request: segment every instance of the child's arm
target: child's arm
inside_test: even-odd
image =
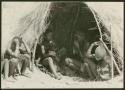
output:
[[[45,54],[45,48],[43,44],[41,47],[42,54]]]
[[[17,68],[20,75],[21,73],[21,69],[19,65],[19,62],[17,66]]]
[[[95,54],[91,54],[92,49],[95,45],[95,41],[94,43],[92,43],[87,52],[87,57],[92,58],[96,57],[95,56]]]
[[[48,57],[48,61],[50,68],[56,79],[61,79],[61,78],[58,74],[53,62],[53,59],[50,57]]]
[[[31,52],[28,46],[24,40],[22,38],[22,41],[24,45],[24,47],[25,47],[27,52],[28,52],[29,55]]]
[[[11,44],[14,44],[11,42],[8,47],[7,50],[7,51],[11,56],[16,57],[17,57],[19,49],[19,46],[17,44],[15,48],[16,49],[14,53],[11,48]]]

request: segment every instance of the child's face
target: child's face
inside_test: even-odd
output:
[[[52,40],[53,36],[53,34],[51,32],[47,34],[47,36],[48,40]]]
[[[103,59],[102,57],[96,55],[95,58],[98,62],[99,61]]]
[[[11,49],[14,50],[17,48],[15,47],[19,47],[19,40],[18,39],[14,39],[14,40],[11,45]]]
[[[20,40],[16,39],[13,41],[18,45],[19,45],[19,41]]]

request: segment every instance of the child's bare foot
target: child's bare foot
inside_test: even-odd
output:
[[[26,73],[23,73],[20,75],[30,78],[32,77],[30,75]]]
[[[13,79],[18,80],[16,76],[13,76]]]
[[[5,78],[5,81],[9,82],[13,82],[18,81],[11,76],[7,78]]]
[[[57,73],[59,77],[60,75],[61,77],[61,73]]]
[[[54,78],[60,80],[62,77],[59,75],[55,75]]]

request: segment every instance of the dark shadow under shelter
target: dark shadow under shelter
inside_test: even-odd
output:
[[[57,3],[59,2],[54,2],[50,4],[52,5],[51,6],[49,15],[46,20],[46,24],[50,23],[49,24],[46,29],[46,31],[50,30],[52,31],[54,35],[54,39],[56,43],[59,48],[65,47],[69,55],[72,54],[72,48],[73,42],[74,36],[73,38],[74,33],[80,33],[78,34],[82,39],[83,42],[82,46],[80,46],[81,51],[87,50],[89,45],[93,42],[98,41],[99,41],[100,35],[99,30],[97,26],[97,23],[95,19],[91,9],[84,3],[80,2],[63,2]],[[107,29],[103,23],[104,22],[99,21],[100,29],[101,27],[102,36],[103,40],[107,46],[110,51],[111,49],[110,33]],[[115,56],[117,55],[118,57],[117,49],[116,51],[114,47],[112,47],[113,51],[114,57],[120,69],[121,69],[119,58]],[[94,11],[95,14],[97,19],[99,20],[98,14]],[[88,46],[84,46],[86,45],[87,42],[88,44]],[[41,34],[40,39],[42,36]],[[87,49],[84,49],[85,48]]]

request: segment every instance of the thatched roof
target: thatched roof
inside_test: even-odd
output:
[[[8,43],[11,38],[9,37],[13,36],[18,35],[22,33],[23,37],[27,42],[31,49],[32,49],[35,38],[34,37],[41,35],[48,27],[51,23],[51,20],[48,19],[51,19],[53,15],[50,15],[50,13],[54,14],[53,13],[55,12],[51,12],[49,11],[52,10],[52,4],[49,2],[43,2],[41,3],[32,3],[32,5],[36,5],[36,7],[32,8],[32,10],[28,9],[30,10],[27,9],[27,11],[24,10],[25,12],[22,11],[22,17],[20,15],[16,21],[15,19],[16,23],[12,26],[7,28],[8,31],[5,30],[7,25],[6,23],[3,23],[4,21],[2,23],[3,28],[2,29],[2,52],[4,51]],[[91,8],[95,11],[97,15],[96,15],[101,21],[105,27],[108,32],[110,33],[110,23],[111,25],[113,46],[116,50],[121,59],[123,58],[123,23],[123,4],[121,3],[109,3],[91,2],[85,2],[86,5]],[[5,7],[2,7],[3,9],[3,14],[2,12],[3,18],[3,20],[9,19],[11,19],[6,17],[8,16],[5,16],[8,11],[4,11]],[[13,12],[12,8],[11,11],[12,13],[9,13],[9,15],[13,14]],[[119,8],[114,7],[115,5],[119,6]],[[62,20],[66,17],[63,17],[63,18],[59,20]],[[18,15],[16,12],[15,16]],[[79,2],[82,3],[84,4],[84,2]],[[23,13],[26,13],[25,16]],[[67,21],[68,23],[68,19],[67,17]],[[8,23],[8,24],[12,22],[12,21]],[[21,11],[22,10],[18,11],[21,12]],[[27,12],[28,10],[29,12],[29,13]],[[8,35],[5,34],[8,33]],[[22,3],[25,4],[27,3]],[[7,39],[6,41],[4,40]],[[4,4],[2,5],[4,6]],[[30,7],[32,7],[31,5]],[[70,8],[70,5],[69,6]]]
[[[20,35],[18,34],[23,33],[23,37],[25,38],[26,37],[25,41],[26,40],[30,42],[29,40],[33,40],[34,39],[30,39],[34,36],[34,23],[36,21],[39,19],[39,21],[40,19],[42,23],[44,19],[41,19],[46,15],[45,12],[46,11],[48,4],[49,6],[49,2],[47,3],[41,2],[43,3],[37,2],[29,2],[31,3],[27,2],[2,2],[2,52],[4,52],[9,42],[15,35]],[[9,15],[8,13],[9,11]],[[38,16],[39,14],[39,18]],[[33,22],[31,21],[35,21]],[[30,24],[32,25],[29,25]]]

